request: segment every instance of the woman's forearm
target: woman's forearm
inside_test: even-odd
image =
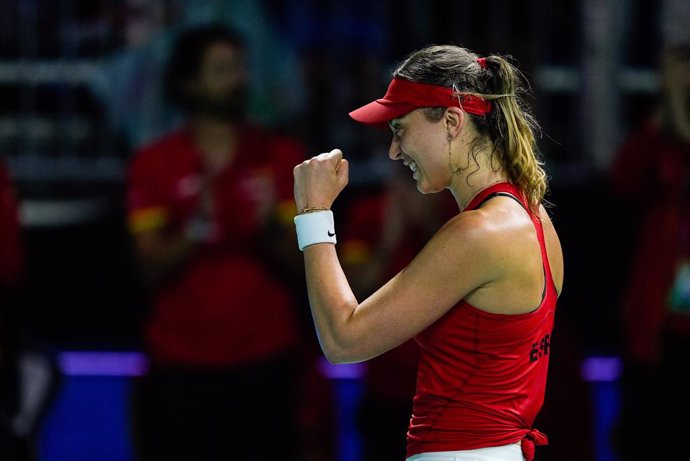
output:
[[[334,245],[325,243],[309,246],[304,250],[305,268],[309,300],[319,341],[326,358],[333,363],[338,363],[354,361],[352,353],[356,343],[354,327],[351,321],[358,303],[351,289],[338,259]]]

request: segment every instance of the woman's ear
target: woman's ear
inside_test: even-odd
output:
[[[465,114],[460,108],[456,107],[448,107],[444,114],[444,121],[446,130],[448,134],[449,140],[455,139],[461,132],[464,125],[465,119]]]

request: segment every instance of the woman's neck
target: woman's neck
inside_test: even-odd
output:
[[[492,166],[489,155],[477,154],[477,164],[471,159],[467,168],[454,174],[451,180],[450,190],[454,197],[461,211],[465,208],[476,195],[483,190],[497,183],[508,181],[508,176],[503,168],[496,168]]]

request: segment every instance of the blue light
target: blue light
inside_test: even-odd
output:
[[[593,356],[585,359],[581,365],[581,377],[586,382],[617,382],[621,375],[623,367],[623,363],[621,358],[616,356]]]

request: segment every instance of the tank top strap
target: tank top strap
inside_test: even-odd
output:
[[[469,211],[477,209],[487,201],[496,196],[508,196],[519,202],[528,214],[534,225],[540,247],[546,282],[545,288],[545,293],[556,291],[546,249],[545,237],[542,222],[539,216],[532,212],[524,195],[517,187],[508,182],[500,182],[489,187],[479,192],[468,204],[463,211]]]
[[[488,187],[482,190],[474,196],[466,206],[463,211],[469,211],[477,209],[485,202],[497,195],[509,195],[515,198],[529,213],[529,207],[526,206],[526,201],[522,193],[515,186],[508,182],[499,182]]]

